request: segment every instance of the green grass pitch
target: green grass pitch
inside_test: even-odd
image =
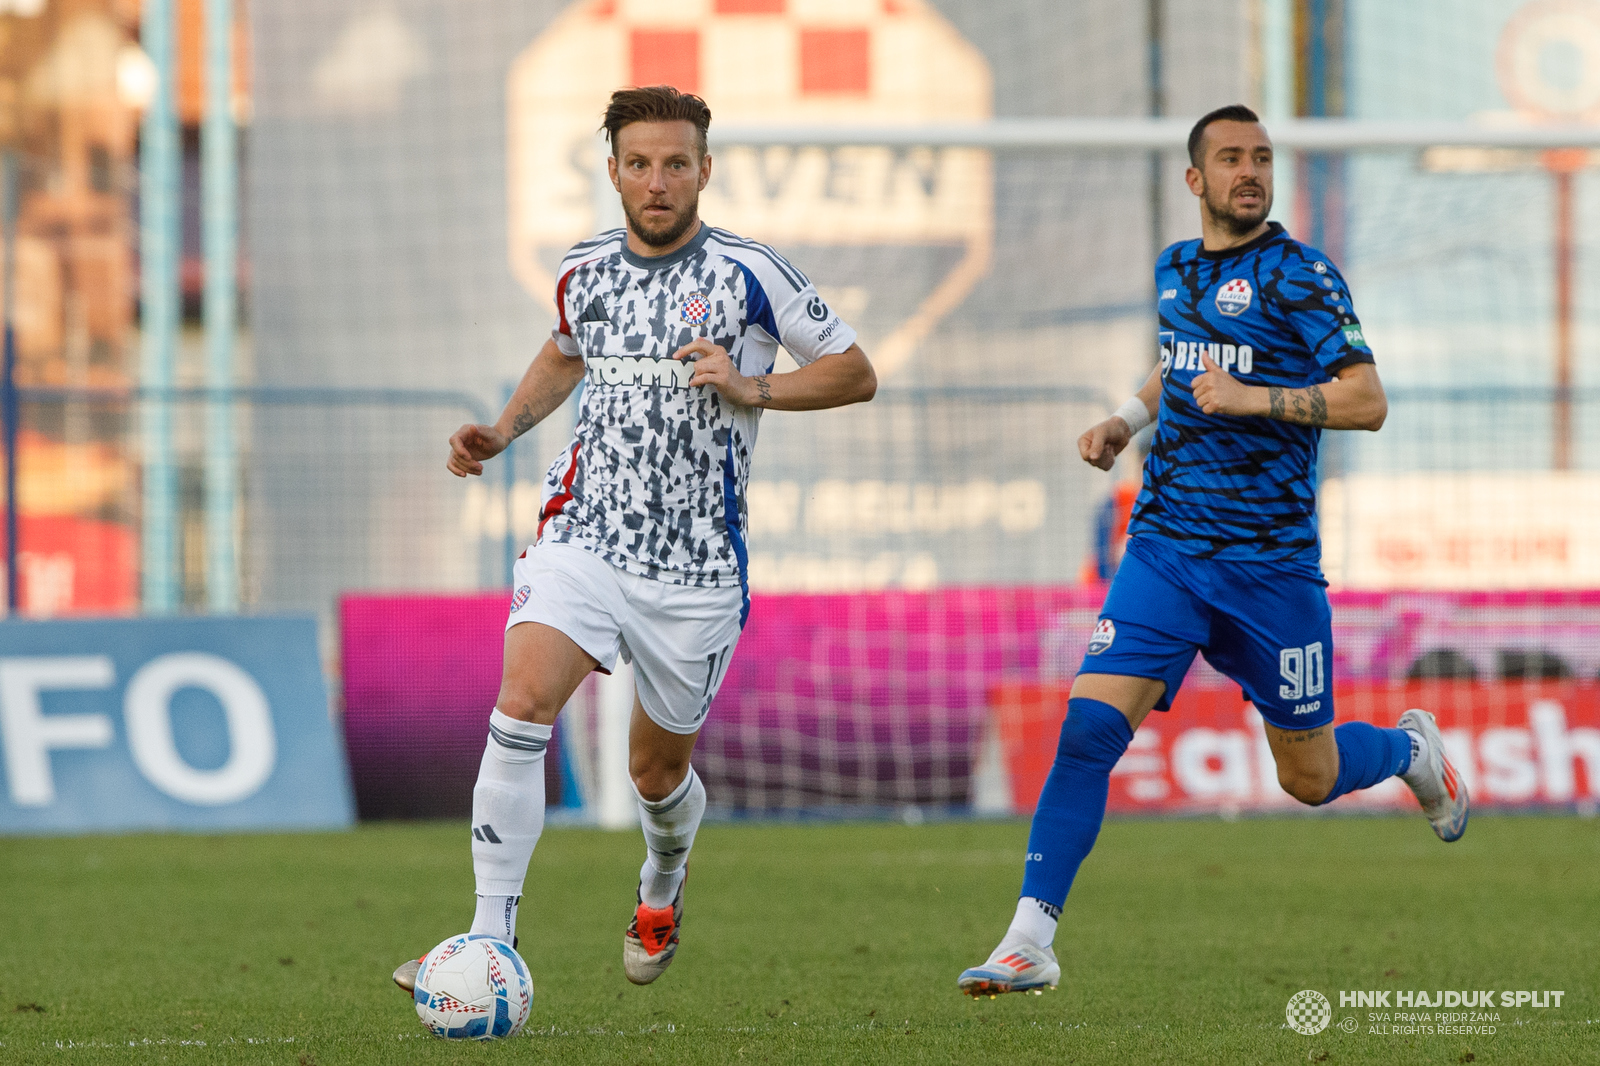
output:
[[[329,835],[0,840],[0,1063],[339,1063],[485,1062],[772,1063],[1592,1063],[1600,1060],[1600,824],[1575,818],[1478,817],[1462,843],[1444,846],[1418,818],[1214,821],[1111,821],[1080,875],[1056,942],[1065,974],[1059,991],[970,1002],[956,993],[956,973],[986,956],[1013,909],[1026,835],[1025,823],[707,825],[695,845],[681,952],[657,985],[635,989],[621,975],[620,948],[643,846],[637,833],[549,829],[534,860],[519,930],[536,989],[528,1032],[497,1045],[451,1045],[428,1036],[388,977],[391,967],[469,924],[471,883],[467,835],[461,825],[380,825]],[[1493,1036],[1401,1036],[1329,1030],[1309,1038],[1284,1026],[1287,998],[1309,987],[1332,997],[1335,1021],[1369,1012],[1338,1008],[1339,989],[1563,989],[1559,1009],[1503,1008]]]

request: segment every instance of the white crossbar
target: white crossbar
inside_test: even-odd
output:
[[[890,125],[731,125],[711,128],[710,139],[714,146],[809,145],[821,146],[964,147],[1018,151],[1045,149],[1182,149],[1195,119],[1003,118],[981,123]],[[1271,122],[1268,129],[1277,147],[1313,150],[1405,149],[1438,146],[1474,146],[1504,148],[1600,148],[1600,125],[1489,125],[1463,122],[1297,119]]]

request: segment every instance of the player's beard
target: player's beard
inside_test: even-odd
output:
[[[1258,184],[1254,186],[1262,192],[1262,198],[1259,204],[1252,208],[1235,208],[1232,203],[1232,194],[1238,187],[1229,190],[1221,197],[1213,196],[1212,187],[1208,184],[1204,191],[1204,200],[1207,209],[1214,221],[1228,231],[1233,236],[1241,236],[1256,228],[1267,218],[1272,206],[1272,198],[1265,188]]]
[[[665,221],[651,226],[643,216],[643,207],[650,206],[648,202],[635,211],[624,202],[624,211],[632,231],[647,245],[658,248],[670,246],[680,239],[698,220],[697,212],[698,200],[697,196]]]

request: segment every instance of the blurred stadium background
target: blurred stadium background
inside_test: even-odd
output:
[[[860,331],[883,385],[867,407],[766,418],[748,501],[756,608],[696,758],[722,812],[995,813],[1030,811],[1139,475],[1136,455],[1105,477],[1076,460],[1075,437],[1138,385],[1157,356],[1151,271],[1156,250],[1198,232],[1181,143],[1194,116],[1239,100],[1259,109],[1280,145],[1275,216],[1343,267],[1391,397],[1382,433],[1324,435],[1321,521],[1338,630],[1327,672],[1345,716],[1387,720],[1418,701],[1441,715],[1457,758],[1487,803],[1594,807],[1600,796],[1600,195],[1600,4],[1587,0],[1078,0],[371,0],[0,0],[0,153],[4,162],[6,600],[20,620],[311,615],[362,818],[464,815],[497,682],[508,569],[534,528],[540,474],[571,432],[571,403],[469,485],[444,473],[445,439],[461,421],[491,419],[552,324],[552,270],[566,246],[620,220],[594,127],[613,87],[668,82],[708,98],[716,163],[702,216],[783,250]],[[1115,779],[1113,810],[1158,812],[1272,809],[1285,805],[1248,705],[1201,662],[1178,709],[1143,731]],[[562,721],[552,793],[574,818],[625,823],[631,803],[617,756],[627,677],[582,689]],[[227,717],[202,700],[173,718],[223,743],[172,741],[199,775],[228,766]],[[1348,803],[1404,804],[1404,789],[1378,789]]]

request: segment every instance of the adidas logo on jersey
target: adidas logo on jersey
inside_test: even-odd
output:
[[[688,388],[693,374],[693,362],[670,358],[628,357],[608,356],[588,360],[588,375],[592,383],[613,386],[650,385],[666,388]]]
[[[577,324],[581,324],[593,322],[600,323],[611,323],[611,318],[598,295],[591,302],[577,320]]]

